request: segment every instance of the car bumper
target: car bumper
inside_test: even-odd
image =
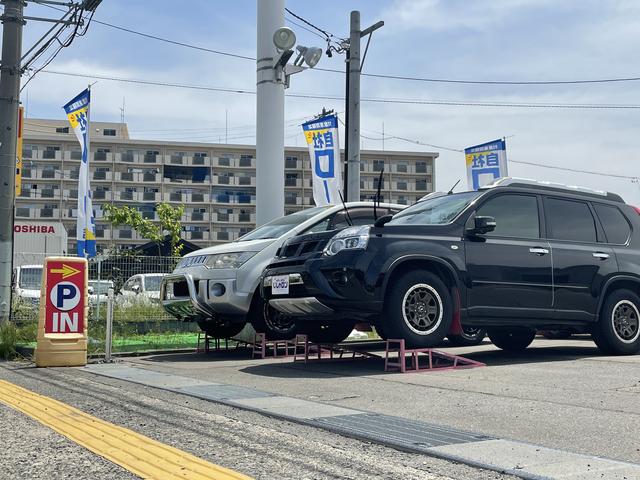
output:
[[[160,298],[163,308],[170,314],[180,319],[187,320],[194,320],[220,318],[244,317],[249,312],[251,301],[251,294],[236,291],[236,278],[203,279],[188,273],[168,274],[162,281],[160,293]]]
[[[281,267],[274,265],[267,268],[264,273],[261,282],[262,295],[271,307],[287,315],[300,317],[304,316],[311,320],[317,317],[332,318],[366,319],[381,312],[382,308],[382,302],[376,300],[374,296],[365,286],[358,271],[343,263],[337,268],[333,268],[332,262],[324,259],[317,258],[309,260],[302,265],[296,265]],[[273,276],[289,275],[289,293],[285,295],[272,295],[271,284]]]

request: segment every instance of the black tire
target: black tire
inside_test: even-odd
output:
[[[592,332],[592,336],[598,348],[606,354],[613,355],[630,355],[640,353],[640,298],[635,292],[625,289],[621,289],[613,292],[608,295],[602,307],[599,320]]]
[[[440,278],[430,272],[417,270],[408,272],[396,280],[387,292],[384,308],[384,332],[390,339],[404,339],[406,348],[429,348],[440,344],[450,329],[453,318],[453,304],[450,292]]]
[[[377,334],[382,340],[386,340],[389,338],[387,333],[386,332],[383,324],[382,324],[380,320],[377,324],[373,325],[375,330]]]
[[[345,340],[354,329],[355,323],[349,322],[344,323],[326,324],[308,322],[298,326],[299,332],[308,335],[309,342],[321,344],[336,344]]]
[[[474,346],[479,345],[483,341],[487,334],[486,329],[480,328],[470,327],[466,327],[462,326],[463,333],[460,335],[448,335],[448,339],[451,344],[458,347],[465,346]]]
[[[264,333],[268,340],[286,340],[294,338],[297,333],[297,329],[294,320],[271,307],[270,307],[256,291],[252,304],[248,319],[257,333]]]
[[[488,335],[492,343],[500,349],[510,352],[520,352],[525,350],[533,341],[536,335],[536,331],[531,329],[519,328],[520,329],[498,330],[489,330]]]
[[[212,338],[224,339],[231,338],[241,332],[244,327],[247,324],[243,322],[237,323],[225,322],[221,323],[213,321],[198,321],[199,328]]]

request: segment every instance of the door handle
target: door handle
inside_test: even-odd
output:
[[[530,253],[532,253],[536,254],[540,256],[545,255],[549,253],[549,250],[545,248],[538,247],[534,247],[529,249]]]
[[[610,256],[609,254],[601,252],[596,252],[592,253],[593,257],[597,258],[601,260],[605,260],[609,258]]]

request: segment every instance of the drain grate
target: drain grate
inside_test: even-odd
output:
[[[485,436],[402,418],[378,414],[360,414],[318,418],[313,420],[314,423],[340,433],[388,445],[392,445],[405,450],[426,450],[433,447],[454,444],[466,443],[492,439],[492,437]]]

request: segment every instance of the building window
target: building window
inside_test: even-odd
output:
[[[114,129],[104,129],[103,131],[103,135],[106,136],[111,136],[115,137],[116,135],[116,130]]]
[[[416,173],[427,173],[427,162],[423,161],[418,161],[420,162],[416,162]]]
[[[416,180],[416,190],[419,191],[426,191],[427,189],[427,181],[425,180]]]
[[[290,169],[296,169],[298,168],[297,163],[298,161],[298,157],[294,156],[289,156],[285,157],[285,168]]]
[[[378,189],[379,181],[381,179],[377,178],[374,178],[374,189]],[[382,180],[381,187],[379,188],[384,189],[385,187],[385,183],[383,178]]]
[[[407,162],[400,162],[396,164],[396,171],[399,173],[407,173],[408,171],[408,166]]]
[[[373,163],[373,171],[378,172],[383,170],[384,168],[384,160],[374,160]]]
[[[222,166],[226,166],[226,167],[230,166],[230,158],[226,157],[219,157],[218,162],[219,165]]]
[[[405,181],[401,181],[397,182],[397,190],[407,190],[407,182]]]
[[[252,165],[253,156],[251,155],[241,155],[240,157],[239,166],[242,167],[251,167]]]
[[[69,127],[57,127],[56,129],[56,133],[64,134],[68,134],[69,132]]]

